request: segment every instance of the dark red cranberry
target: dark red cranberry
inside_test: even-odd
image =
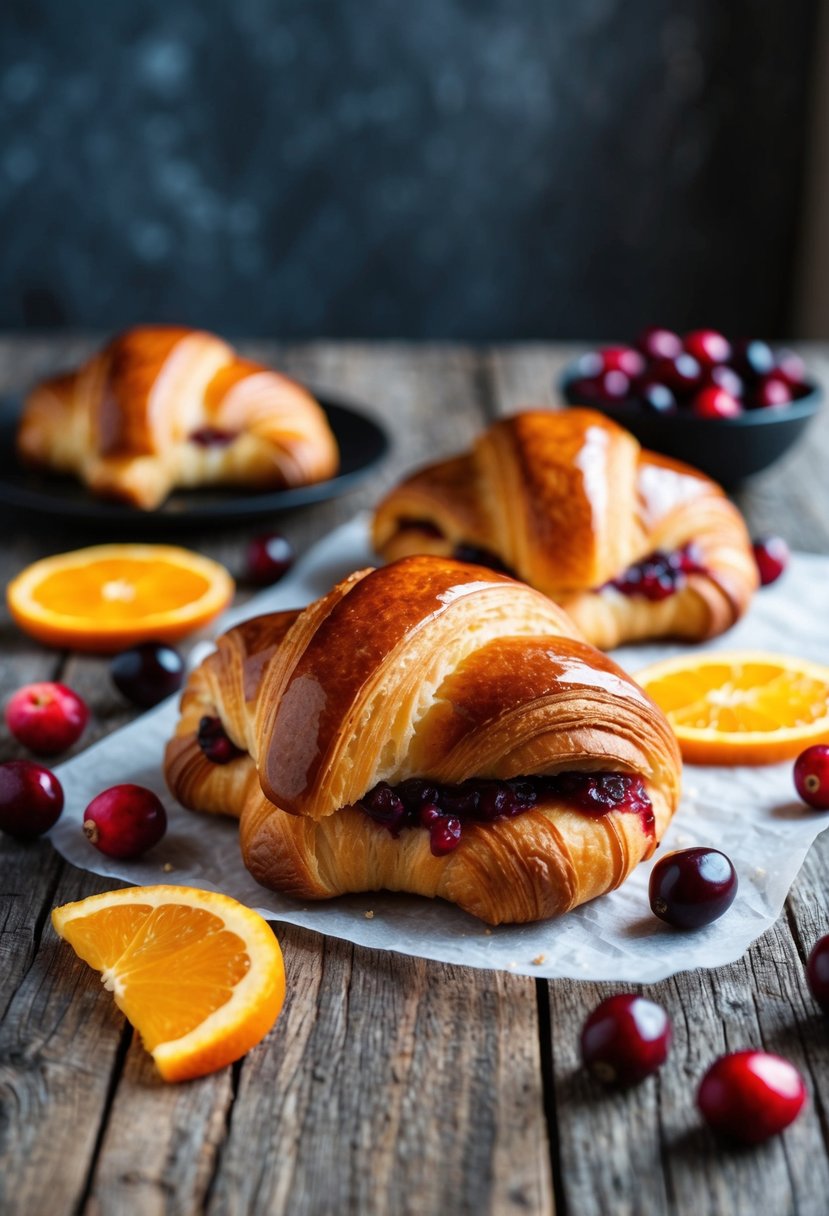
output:
[[[61,784],[50,770],[30,760],[12,760],[0,765],[0,830],[18,839],[30,839],[47,832],[59,818],[64,804],[64,794]]]
[[[606,372],[613,371],[620,371],[630,379],[637,378],[645,369],[645,360],[640,352],[630,347],[606,347],[599,350],[598,354],[601,360],[601,370]]]
[[[652,361],[663,359],[673,359],[682,352],[682,342],[678,334],[663,327],[651,326],[643,330],[639,335],[635,343],[636,348],[644,354],[646,358]]]
[[[798,757],[794,766],[794,783],[800,797],[812,808],[822,810],[829,810],[829,745],[817,744],[805,749]]]
[[[660,1005],[633,994],[617,994],[602,1001],[588,1017],[581,1032],[581,1053],[584,1064],[595,1077],[606,1084],[632,1085],[639,1082],[659,1069],[667,1058],[672,1038],[672,1028],[669,1016]]]
[[[609,370],[600,374],[595,381],[597,395],[594,399],[603,404],[617,404],[631,396],[631,382],[629,377],[623,372],[619,370]]]
[[[710,368],[715,365],[727,363],[731,356],[731,345],[725,336],[719,332],[711,329],[701,329],[690,332],[686,335],[683,341],[685,351],[696,359],[703,368]]]
[[[143,643],[122,652],[113,658],[110,665],[110,675],[115,686],[130,702],[141,708],[150,708],[179,690],[184,679],[185,665],[180,653],[170,646],[160,643]]]
[[[785,348],[777,351],[775,357],[774,374],[785,381],[791,389],[808,389],[806,370],[803,360],[793,351]]]
[[[729,858],[720,851],[706,847],[693,847],[666,855],[657,862],[651,873],[649,887],[650,906],[655,915],[675,928],[686,929],[698,928],[713,922],[724,914],[734,901],[738,886],[737,874]]]
[[[237,438],[237,433],[209,426],[205,426],[190,433],[188,439],[193,443],[204,448],[227,446]]]
[[[103,854],[121,859],[137,858],[154,846],[165,835],[167,820],[165,809],[157,795],[148,789],[134,784],[121,784],[105,790],[90,802],[84,814],[83,831],[88,840]]]
[[[460,843],[462,828],[460,820],[454,817],[442,816],[432,822],[429,829],[430,837],[430,848],[433,856],[443,856],[455,850]]]
[[[81,697],[65,684],[48,681],[40,681],[23,686],[12,695],[5,708],[6,723],[15,739],[36,754],[47,756],[62,752],[74,744],[81,736],[89,720],[89,709]]]
[[[653,364],[649,371],[649,375],[653,380],[663,383],[673,391],[679,397],[687,396],[696,390],[702,382],[702,368],[693,356],[683,353],[672,359],[662,359]]]
[[[701,418],[716,419],[723,419],[736,417],[742,413],[742,408],[739,401],[724,389],[710,384],[696,393],[691,402],[691,408],[694,415]]]
[[[279,533],[269,533],[254,537],[249,543],[247,551],[247,575],[250,581],[260,585],[270,585],[280,580],[291,568],[296,557],[288,539]]]
[[[677,405],[676,397],[672,390],[666,385],[653,379],[649,376],[645,376],[637,382],[635,389],[636,396],[648,411],[656,413],[670,413],[675,412]]]
[[[418,816],[418,820],[421,826],[429,828],[443,817],[439,807],[433,803],[426,803],[419,809]]]
[[[711,367],[706,373],[706,383],[723,389],[736,399],[742,400],[745,393],[745,384],[740,375],[731,367],[725,364],[721,364]]]
[[[773,583],[780,577],[787,567],[790,559],[790,551],[786,542],[782,537],[771,536],[757,539],[753,542],[753,551],[759,574],[761,586],[766,586]]]
[[[742,376],[757,377],[766,375],[772,371],[775,363],[775,359],[772,349],[766,342],[755,339],[741,339],[733,344],[732,353],[732,363]]]
[[[197,743],[208,760],[213,763],[223,765],[232,761],[244,753],[229,738],[219,717],[206,715],[201,718],[197,733]]]
[[[453,556],[456,560],[471,564],[481,565],[500,573],[512,575],[510,568],[504,564],[500,557],[491,551],[483,548],[466,544],[459,544],[454,549]]]
[[[385,782],[381,782],[366,793],[360,801],[363,808],[373,821],[387,828],[396,835],[405,822],[407,813],[405,804],[395,791]]]
[[[746,1144],[758,1144],[783,1130],[793,1122],[806,1103],[807,1093],[802,1077],[792,1064],[778,1056],[759,1051],[743,1050],[723,1055],[711,1066],[700,1084],[697,1096],[698,1109],[714,1132]]]
[[[756,385],[751,395],[750,402],[753,408],[759,408],[780,407],[790,404],[793,396],[791,387],[780,377],[776,373],[761,378]]]
[[[442,811],[446,814],[455,817],[470,818],[474,817],[477,811],[479,802],[479,792],[477,786],[471,782],[455,786],[444,786],[440,788],[438,801]]]
[[[687,574],[704,572],[695,547],[690,544],[670,554],[659,551],[655,551],[624,571],[607,585],[628,596],[640,596],[655,601],[667,598],[685,584]]]
[[[590,405],[600,402],[600,391],[596,377],[577,377],[568,382],[568,394],[574,403]]]
[[[806,970],[809,987],[813,997],[825,1012],[829,1013],[829,935],[820,938],[813,947],[809,956]]]

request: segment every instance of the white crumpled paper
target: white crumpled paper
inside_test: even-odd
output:
[[[369,893],[306,906],[261,888],[247,873],[240,858],[236,822],[190,813],[178,806],[164,787],[160,759],[177,717],[177,697],[171,699],[57,769],[66,793],[66,810],[50,836],[60,853],[74,864],[98,874],[140,884],[168,882],[220,890],[259,910],[267,919],[288,922],[363,945],[458,964],[538,976],[637,982],[654,981],[687,969],[718,966],[736,960],[778,917],[789,889],[812,841],[829,823],[829,813],[814,812],[800,804],[792,785],[791,764],[725,769],[686,766],[682,804],[659,852],[697,844],[715,845],[729,855],[737,868],[740,886],[736,902],[720,921],[692,933],[673,932],[649,911],[647,885],[651,863],[642,864],[622,888],[551,922],[491,929],[447,903],[397,894]],[[794,653],[829,665],[829,558],[797,554],[781,581],[759,593],[746,619],[710,648],[757,649]],[[157,790],[169,812],[169,829],[164,839],[144,858],[130,863],[109,859],[91,848],[80,831],[85,806],[104,787],[131,781]],[[221,628],[262,611],[301,606],[323,593],[343,574],[372,563],[366,517],[357,517],[314,547],[285,580],[221,619]],[[683,650],[676,643],[622,648],[614,656],[630,671]]]

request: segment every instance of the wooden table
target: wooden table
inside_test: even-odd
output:
[[[49,910],[113,885],[65,864],[46,840],[30,845],[0,840],[0,1212],[34,1216],[76,1213],[401,1214],[566,1213],[570,1216],[669,1213],[825,1215],[829,1210],[829,1033],[806,989],[803,963],[811,943],[829,928],[829,835],[813,848],[777,925],[732,967],[680,976],[645,990],[669,1009],[676,1029],[673,1050],[659,1077],[623,1094],[600,1092],[578,1067],[578,1034],[586,1014],[615,986],[533,979],[448,966],[368,950],[289,927],[278,927],[290,981],[284,1011],[267,1040],[234,1067],[194,1083],[167,1087],[93,974],[52,933]],[[278,520],[301,550],[376,497],[405,468],[464,445],[488,418],[522,404],[549,400],[551,380],[573,349],[542,345],[477,350],[454,346],[250,343],[245,349],[315,383],[374,404],[396,438],[392,457],[359,492]],[[692,1102],[696,1083],[710,1060],[727,1049],[751,1045],[781,1051],[805,1073],[813,1097],[809,1111],[781,1138],[750,1152],[722,1147],[701,1128]],[[821,418],[796,450],[739,496],[753,532],[780,531],[800,548],[829,552],[829,416]],[[1,697],[34,678],[62,678],[93,706],[94,724],[83,745],[123,724],[132,715],[110,685],[105,660],[49,651],[24,638],[4,617]],[[0,392],[13,391],[92,350],[93,339],[25,337],[0,340]],[[6,521],[2,563],[7,578],[33,558],[96,539],[73,529],[34,530],[18,518]],[[240,572],[246,529],[211,530],[182,538]],[[812,349],[807,356],[829,381],[829,350]],[[4,732],[3,759],[19,752]]]

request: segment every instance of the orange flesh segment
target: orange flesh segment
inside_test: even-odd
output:
[[[33,599],[47,609],[59,611],[62,616],[86,619],[92,612],[99,623],[133,622],[143,619],[154,604],[163,604],[165,611],[174,611],[201,598],[208,591],[209,581],[198,573],[164,561],[134,561],[122,559],[98,562],[87,568],[76,566],[49,574],[34,590]]]

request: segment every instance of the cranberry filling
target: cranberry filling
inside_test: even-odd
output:
[[[209,426],[205,426],[190,433],[188,437],[189,441],[201,447],[217,447],[226,446],[233,442],[237,437],[236,433]]]
[[[413,519],[400,519],[399,528],[401,531],[410,530],[416,530],[430,537],[438,539],[442,538],[444,534],[440,528],[429,520]]]
[[[691,542],[678,550],[668,553],[658,550],[648,555],[641,561],[627,568],[616,578],[605,584],[600,590],[610,586],[626,596],[639,596],[654,601],[660,601],[672,595],[684,585],[688,575],[694,573],[708,573],[700,560],[699,553],[695,544]]]
[[[235,746],[225,731],[221,721],[218,717],[205,716],[200,719],[197,735],[197,743],[208,760],[216,764],[226,764],[244,753]]]
[[[419,778],[411,778],[394,787],[382,781],[368,791],[357,804],[373,821],[385,827],[396,837],[403,828],[422,826],[429,831],[431,850],[434,855],[441,856],[455,849],[460,842],[464,823],[490,823],[496,820],[513,817],[543,801],[554,799],[569,802],[584,813],[598,817],[616,809],[640,815],[644,831],[651,836],[654,831],[653,809],[640,777],[618,772],[586,772],[568,771],[549,776],[518,777],[509,780],[471,779],[457,785],[446,785]]]
[[[514,571],[503,562],[498,555],[489,550],[466,544],[459,544],[454,549],[453,556],[456,560],[489,568],[496,572],[515,577]]]

